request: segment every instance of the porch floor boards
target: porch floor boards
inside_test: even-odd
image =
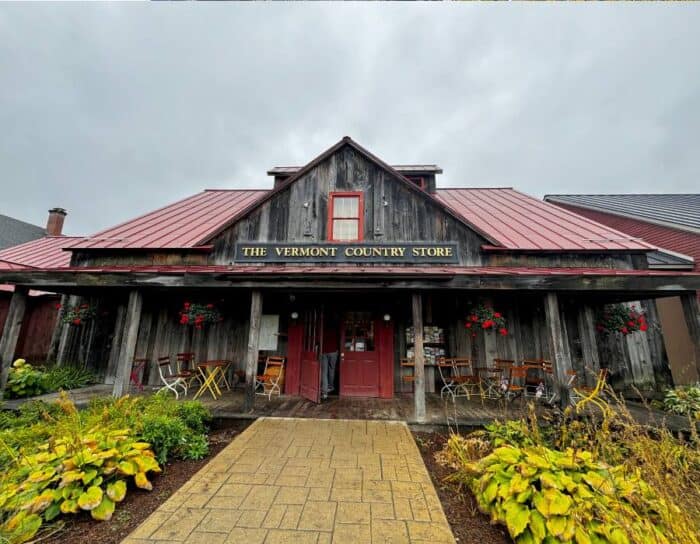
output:
[[[244,394],[240,391],[225,392],[221,398],[214,400],[209,396],[205,395],[199,398],[212,412],[215,417],[258,417],[263,416],[301,418],[381,420],[403,421],[415,424],[413,396],[408,394],[398,394],[392,399],[352,397],[331,397],[319,404],[294,396],[273,396],[270,400],[262,396],[256,396],[253,412],[244,412],[243,408]],[[475,399],[458,398],[455,403],[441,399],[439,394],[426,394],[426,419],[425,424],[436,425],[454,424],[468,426],[479,426],[497,419],[516,418],[522,416],[525,410],[519,400],[509,404],[501,401],[483,401]]]

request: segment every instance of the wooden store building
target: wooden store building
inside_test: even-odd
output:
[[[231,360],[230,372],[245,378],[251,394],[260,356],[281,356],[285,365],[283,393],[320,401],[322,353],[338,352],[337,371],[326,388],[339,396],[391,397],[399,393],[414,394],[417,420],[425,410],[424,393],[441,389],[434,363],[442,357],[468,357],[476,368],[489,368],[496,359],[543,359],[552,361],[556,385],[562,389],[572,370],[584,377],[601,367],[609,368],[612,385],[661,389],[672,382],[659,330],[654,325],[654,298],[681,296],[686,324],[695,343],[694,366],[700,365],[700,330],[696,292],[700,287],[700,274],[691,271],[649,269],[647,255],[658,248],[579,215],[508,188],[438,188],[437,177],[443,171],[435,165],[389,166],[347,136],[302,167],[272,167],[273,188],[257,190],[208,190],[57,249],[66,256],[63,266],[15,266],[0,271],[0,282],[15,286],[0,345],[4,379],[17,350],[28,289],[62,294],[62,314],[49,356],[60,364],[79,362],[93,368],[118,396],[127,392],[133,361],[146,359],[143,381],[159,384],[158,359],[191,351],[197,360]],[[595,317],[607,305],[644,300],[645,330],[626,335],[602,334]],[[635,350],[645,357],[629,356]]]

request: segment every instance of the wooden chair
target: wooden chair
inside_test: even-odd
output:
[[[136,387],[139,391],[143,391],[143,387],[142,376],[149,362],[149,358],[135,358],[134,357],[130,374],[130,384]]]
[[[515,366],[515,361],[506,359],[494,358],[493,360],[494,364],[494,368],[499,368],[503,370],[503,372],[507,374],[512,367]]]
[[[481,380],[478,374],[474,372],[471,359],[467,358],[452,358],[445,360],[452,365],[452,379],[455,385],[455,396],[466,396],[469,400],[472,394],[481,394]]]
[[[406,383],[410,383],[412,387],[412,391],[416,390],[415,389],[415,368],[414,359],[403,358],[400,360],[401,374],[401,382],[405,384]],[[403,372],[404,368],[409,369],[411,374],[406,374]]]
[[[192,386],[192,383],[196,381],[201,382],[200,377],[195,365],[195,354],[192,352],[182,352],[176,354],[176,370],[178,374],[185,375],[189,374],[187,381],[188,388]]]
[[[285,357],[273,356],[269,356],[266,360],[264,374],[256,376],[256,394],[266,396],[271,400],[272,394],[281,395],[281,385],[283,384],[284,376]]]
[[[172,371],[170,355],[157,358],[157,362],[159,375],[161,382],[165,384],[160,390],[166,389],[172,391],[178,400],[179,398],[178,388],[182,388],[185,396],[187,395],[188,385],[187,380],[191,378],[192,374],[182,374]]]

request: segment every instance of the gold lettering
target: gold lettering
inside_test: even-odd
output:
[[[276,246],[275,251],[278,257],[282,255],[282,248],[277,247]]]
[[[336,257],[337,249],[336,247],[331,247],[333,248],[328,248],[330,249],[330,253],[332,257]]]
[[[445,250],[446,251],[445,256],[450,257],[454,256],[453,255],[453,248],[451,247],[446,247]]]
[[[351,257],[352,255],[352,248],[350,247],[346,247],[344,253],[346,257]]]

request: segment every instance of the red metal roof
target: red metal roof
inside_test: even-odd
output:
[[[75,249],[83,248],[130,249],[171,249],[196,247],[200,241],[229,221],[238,213],[259,199],[269,191],[263,190],[205,190],[205,191],[179,201],[86,238],[74,246]]]
[[[62,249],[72,247],[83,239],[80,237],[58,236],[48,236],[5,249],[0,252],[0,270],[7,270],[13,267],[21,268],[25,267],[42,268],[51,268],[66,267],[70,266],[71,253]]]
[[[700,276],[700,273],[671,270],[647,270],[592,268],[581,267],[575,268],[507,267],[416,266],[412,267],[386,266],[329,266],[243,265],[194,265],[190,266],[174,265],[146,265],[142,266],[96,266],[59,268],[48,271],[63,272],[107,273],[151,273],[180,275],[185,274],[210,274],[271,275],[393,275],[419,275],[423,276],[450,275],[477,275],[536,276],[540,275],[557,276],[569,276],[573,275],[596,276]]]
[[[647,243],[546,202],[541,201],[511,188],[455,188],[437,190],[435,197],[455,212],[497,240],[504,249],[549,251],[614,250],[649,250],[655,248]]]
[[[558,202],[557,205],[611,227],[641,238],[661,248],[671,250],[694,258],[694,269],[700,272],[700,234],[658,225],[641,220],[568,205]]]

